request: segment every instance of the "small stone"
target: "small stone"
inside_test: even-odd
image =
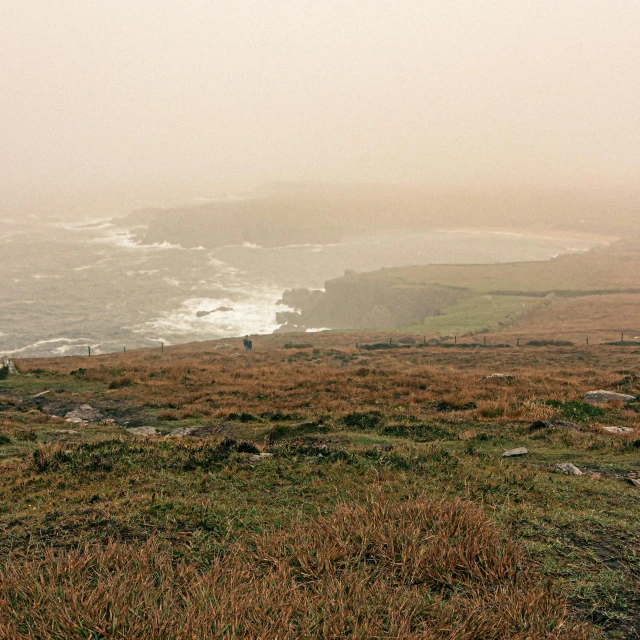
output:
[[[617,400],[619,400],[625,403],[631,402],[636,400],[635,396],[601,389],[585,393],[581,398],[586,402],[596,404],[601,404]]]
[[[152,436],[156,436],[161,435],[159,431],[153,427],[147,426],[143,426],[139,427],[127,428],[125,430],[133,435]]]
[[[527,448],[523,447],[519,448],[518,448],[511,450],[507,451],[501,455],[503,456],[501,457],[508,457],[519,456],[523,455],[528,454],[528,452]]]
[[[603,477],[603,474],[598,472],[590,472],[586,474],[589,477],[593,478],[598,479]]]
[[[626,480],[633,485],[637,487],[640,487],[640,479],[628,477],[627,476]]]
[[[496,379],[509,380],[514,378],[514,376],[512,375],[500,373],[494,373],[485,377],[483,378],[487,380]]]
[[[63,435],[76,436],[80,435],[79,431],[71,430],[57,429],[59,430],[54,430],[52,433],[55,435]]]
[[[571,463],[559,463],[555,465],[555,471],[569,475],[581,476],[583,473],[578,467]]]

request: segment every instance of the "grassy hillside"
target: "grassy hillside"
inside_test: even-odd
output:
[[[366,349],[386,334],[349,333],[257,338],[253,353],[206,343],[104,356],[20,361],[21,374],[0,381],[0,589],[0,636],[8,638],[147,638],[151,637],[270,638],[635,638],[640,628],[639,550],[640,489],[630,481],[640,476],[640,401],[594,406],[581,400],[584,392],[602,387],[639,396],[638,348],[607,346],[516,348],[423,347],[409,336],[398,336],[393,348]],[[64,416],[87,403],[97,412],[85,424],[65,422]],[[565,476],[554,469],[559,462],[575,463],[585,475]],[[124,428],[151,426],[161,435],[136,437]],[[573,422],[531,429],[532,422],[545,419]],[[526,446],[527,455],[504,459],[503,451]],[[609,433],[605,426],[635,427],[627,433]],[[184,437],[170,436],[183,427],[196,430]],[[498,371],[511,377],[488,377]]]

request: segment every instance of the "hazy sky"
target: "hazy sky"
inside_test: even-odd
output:
[[[375,181],[432,184],[602,184],[637,185],[640,174],[640,2],[636,0],[183,0],[4,0],[0,5],[0,182],[3,201],[15,206],[60,194],[99,192],[130,195],[147,202],[249,188],[266,181]]]

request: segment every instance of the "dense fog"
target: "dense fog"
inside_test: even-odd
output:
[[[0,12],[0,140],[0,210],[5,216],[36,212],[59,215],[112,214],[150,205],[164,206],[246,192],[273,182],[381,183],[486,190],[512,188],[627,190],[636,186],[640,168],[640,84],[640,5],[629,0],[518,3],[510,0],[396,1],[187,0],[179,3],[154,0],[96,2],[27,0],[1,3]]]

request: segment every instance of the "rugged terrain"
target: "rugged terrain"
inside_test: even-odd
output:
[[[390,346],[387,332],[258,337],[250,354],[237,343],[211,342],[101,356],[17,361],[21,373],[0,381],[0,530],[0,636],[10,638],[262,637],[267,638],[637,638],[640,630],[639,554],[640,462],[639,344],[560,346],[507,346],[490,335],[487,346],[430,345],[414,335],[397,334]],[[625,394],[610,401],[588,402],[583,395],[598,388]],[[507,457],[503,453],[524,447],[528,453]]]

